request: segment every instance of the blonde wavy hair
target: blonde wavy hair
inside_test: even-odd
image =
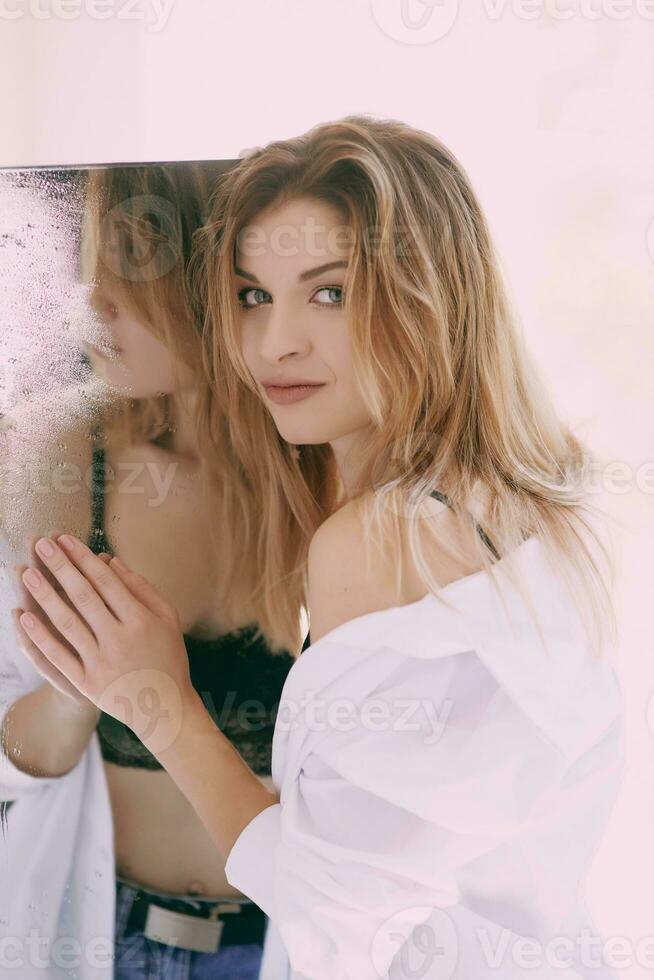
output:
[[[357,500],[367,529],[366,537],[402,568],[402,533],[408,529],[410,551],[428,590],[438,596],[440,586],[425,558],[414,517],[423,516],[430,491],[437,489],[448,497],[454,513],[487,529],[475,537],[478,563],[496,581],[490,553],[507,556],[531,535],[540,538],[578,603],[594,650],[601,653],[604,625],[616,630],[611,594],[612,557],[594,520],[599,514],[584,489],[594,458],[557,415],[519,335],[487,224],[465,171],[449,150],[433,136],[396,120],[379,120],[357,115],[318,125],[302,136],[273,142],[251,154],[226,176],[215,196],[211,219],[196,236],[198,250],[191,264],[195,300],[204,312],[204,368],[222,404],[229,429],[225,509],[229,527],[239,528],[240,558],[231,571],[257,598],[258,617],[268,633],[283,640],[291,650],[298,644],[298,618],[307,601],[307,553],[313,533],[346,499],[330,445],[302,445],[298,451],[281,438],[242,357],[235,263],[239,237],[264,209],[307,196],[339,208],[352,232],[344,300],[356,375],[370,415],[370,433],[361,452]],[[457,546],[442,545],[455,558],[464,558]]]
[[[194,317],[196,308],[190,299],[187,273],[191,252],[193,234],[207,220],[210,198],[217,180],[227,169],[225,163],[208,162],[108,167],[89,171],[85,184],[80,250],[80,270],[82,282],[109,285],[114,296],[168,348],[172,355],[173,369],[183,364],[198,371],[201,362],[201,328]],[[157,438],[170,428],[170,395],[148,398],[108,397],[102,421],[108,437],[128,444]]]
[[[210,217],[212,196],[236,160],[223,160],[106,168],[90,171],[85,187],[80,252],[80,278],[88,283],[107,284],[112,295],[164,344],[170,352],[176,393],[182,391],[184,380],[180,374],[183,366],[193,371],[195,400],[192,421],[200,455],[199,488],[209,502],[214,517],[207,531],[221,560],[237,553],[238,541],[222,513],[224,481],[235,469],[223,467],[222,460],[229,457],[228,430],[216,392],[203,369],[203,310],[191,293],[190,268],[194,235]],[[170,394],[142,398],[124,397],[107,390],[92,408],[92,422],[102,429],[104,441],[115,446],[158,440],[173,428]],[[227,621],[241,622],[249,597],[227,578],[228,587],[221,599],[221,612]],[[285,648],[273,645],[275,654]],[[257,623],[259,635],[266,635]]]

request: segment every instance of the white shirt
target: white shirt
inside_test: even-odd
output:
[[[613,978],[614,970],[598,967],[597,934],[580,894],[582,880],[607,822],[624,772],[621,693],[611,660],[591,654],[579,617],[537,538],[528,539],[512,554],[520,579],[527,587],[548,649],[543,648],[520,593],[502,576],[503,608],[487,572],[479,572],[446,586],[441,593],[454,608],[448,609],[431,593],[414,603],[360,616],[327,633],[305,651],[286,676],[273,739],[272,776],[281,801],[261,812],[243,829],[230,852],[225,869],[229,882],[255,900],[271,919],[268,955],[280,938],[288,953],[292,980],[375,980],[380,977],[440,980]]]
[[[583,946],[578,937],[597,934],[584,905],[580,886],[610,814],[623,774],[622,697],[610,658],[591,655],[578,615],[537,540],[531,538],[510,556],[530,594],[548,650],[544,650],[520,593],[502,578],[503,607],[485,571],[466,577],[441,590],[452,609],[430,594],[414,603],[360,616],[329,632],[305,650],[286,676],[273,739],[272,777],[281,801],[258,814],[241,832],[225,863],[228,881],[259,904],[269,918],[260,980],[401,980],[405,977],[439,980],[615,978],[612,968],[597,968],[597,942]],[[63,778],[42,781],[19,771],[5,758],[0,766],[0,799],[19,799],[11,810],[0,876],[0,936],[24,937],[36,922],[47,937],[59,930],[85,944],[93,937],[113,937],[114,881],[111,816],[99,744],[95,733],[79,764]],[[8,703],[43,681],[19,653],[3,670],[2,699]],[[108,980],[112,973],[84,958],[71,973],[59,968],[13,971],[24,980],[75,976],[80,980]]]

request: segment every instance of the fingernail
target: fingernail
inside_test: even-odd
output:
[[[45,557],[51,557],[55,552],[54,546],[51,541],[47,538],[43,538],[38,540],[36,544],[36,548],[39,553]]]
[[[69,535],[65,534],[58,537],[58,543],[63,546],[67,550],[71,550],[75,544],[74,539]]]
[[[40,573],[34,569],[30,568],[23,573],[23,578],[26,583],[34,587],[38,587],[41,583],[42,579]]]
[[[28,629],[33,628],[35,624],[35,620],[33,616],[28,613],[24,613],[20,618],[21,623]]]

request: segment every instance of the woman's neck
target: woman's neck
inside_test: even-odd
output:
[[[199,451],[193,424],[192,413],[195,402],[195,394],[186,392],[183,399],[174,394],[170,396],[171,414],[171,426],[159,442],[160,446],[170,453],[183,458],[185,462],[194,463],[199,460]]]
[[[364,443],[368,429],[358,430],[338,438],[330,443],[336,464],[348,499],[351,499],[356,492],[361,459],[360,448]]]

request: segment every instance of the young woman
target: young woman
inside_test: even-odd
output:
[[[20,522],[21,531],[64,527],[83,536],[95,553],[118,551],[176,606],[194,688],[245,759],[257,784],[271,789],[270,760],[273,719],[269,716],[294,658],[256,629],[252,599],[233,568],[240,545],[223,522],[220,499],[220,442],[225,432],[218,405],[201,372],[201,326],[190,307],[187,278],[192,237],[207,216],[209,197],[227,166],[219,163],[119,168],[93,172],[88,181],[82,248],[84,274],[95,282],[90,293],[97,328],[87,331],[85,349],[95,377],[79,392],[68,393],[67,421],[45,431],[35,416],[4,435],[27,468],[38,451],[47,493],[29,495],[32,506]],[[38,659],[34,663],[49,682],[3,684],[4,718],[1,799],[18,801],[9,809],[7,844],[17,874],[7,934],[20,936],[16,915],[53,938],[56,927],[78,942],[115,928],[115,977],[257,977],[266,923],[264,912],[226,880],[222,859],[196,812],[165,769],[128,727],[102,711]],[[20,849],[33,819],[43,842],[50,826],[54,837],[41,851]],[[52,922],[45,928],[38,883],[50,881]],[[98,976],[83,957],[77,976]],[[57,492],[62,465],[67,470],[65,492]],[[105,856],[115,847],[115,875]],[[74,638],[61,623],[61,642]],[[14,885],[3,875],[6,898]],[[301,645],[298,619],[295,652]]]
[[[397,122],[350,117],[256,151],[226,178],[200,242],[199,303],[207,306],[204,367],[229,419],[232,472],[225,501],[248,568],[262,569],[260,608],[290,641],[301,603],[307,599],[312,640],[286,678],[275,726],[272,767],[274,793],[257,783],[195,695],[189,680],[176,610],[154,586],[116,557],[106,567],[75,537],[56,537],[48,565],[73,607],[72,613],[45,581],[29,591],[54,626],[69,617],[71,652],[48,625],[20,617],[20,626],[55,670],[106,712],[126,717],[190,800],[226,862],[227,878],[266,910],[283,941],[292,977],[328,980],[420,976],[432,978],[614,977],[579,893],[580,883],[604,829],[622,774],[621,697],[600,626],[611,627],[610,604],[584,484],[590,454],[557,418],[515,331],[484,218],[465,173],[450,152],[432,136]],[[145,694],[160,707],[155,726],[135,710]]]

